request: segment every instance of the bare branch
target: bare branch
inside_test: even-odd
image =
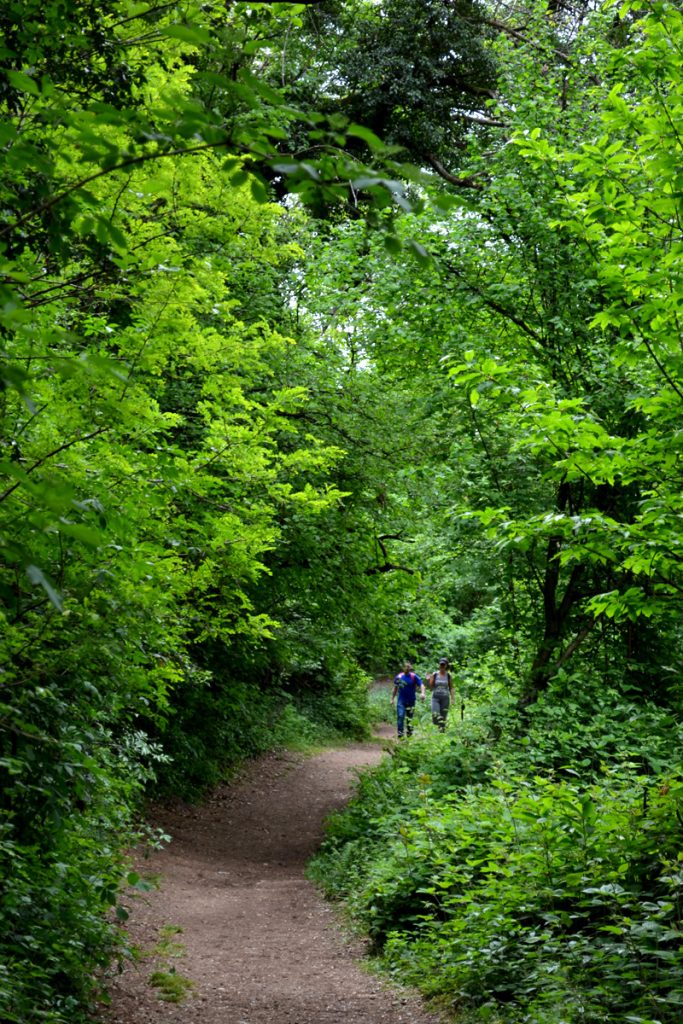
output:
[[[388,562],[383,565],[369,568],[365,570],[365,575],[371,575],[383,573],[391,571],[401,571],[413,575],[415,570],[402,566],[393,564]]]
[[[560,667],[568,661],[573,654],[583,642],[594,628],[597,620],[593,619],[582,628],[577,635],[564,650],[556,663],[556,668]]]
[[[459,177],[449,172],[434,154],[426,154],[426,159],[430,165],[437,174],[451,185],[462,188],[469,188],[479,190],[483,190],[483,185],[475,175]]]
[[[507,123],[487,116],[482,114],[469,114],[462,111],[458,111],[457,116],[475,125],[480,125],[486,127],[492,127],[509,129],[511,126]]]

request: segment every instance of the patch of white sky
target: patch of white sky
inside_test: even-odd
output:
[[[292,276],[297,283],[290,290],[287,300],[289,308],[299,317],[304,319],[319,341],[333,348],[340,360],[342,371],[370,372],[374,367],[369,339],[380,324],[389,322],[389,316],[381,303],[369,294],[355,296],[351,304],[348,300],[348,291],[343,288],[331,288],[313,291],[307,290],[305,268],[294,269]]]
[[[564,42],[572,42],[588,18],[605,7],[604,0],[565,0],[554,5],[552,16],[558,36]],[[511,19],[512,24],[516,18],[522,27],[529,19],[529,0],[489,0],[484,6],[490,17],[497,19],[502,17]]]

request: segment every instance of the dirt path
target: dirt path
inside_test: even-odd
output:
[[[162,875],[161,889],[135,904],[130,925],[134,940],[145,950],[159,949],[160,939],[181,944],[183,949],[166,948],[128,968],[112,985],[113,1006],[104,1014],[107,1024],[317,1024],[435,1024],[438,1018],[425,1012],[413,995],[388,987],[361,968],[362,945],[344,937],[331,910],[304,876],[304,866],[320,841],[324,816],[347,800],[357,766],[376,763],[382,755],[380,744],[355,744],[307,758],[289,754],[268,755],[254,764],[245,780],[219,788],[209,803],[200,808],[183,807],[160,812],[156,823],[174,837],[170,845],[147,861],[141,871]],[[195,984],[191,996],[179,1004],[161,1001],[149,982],[152,971],[171,967]]]

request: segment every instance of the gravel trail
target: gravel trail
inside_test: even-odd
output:
[[[172,836],[172,843],[139,866],[140,873],[161,875],[160,889],[133,901],[130,928],[135,942],[146,953],[138,964],[131,965],[111,983],[112,1006],[101,1017],[106,1024],[344,1024],[437,1024],[438,1018],[423,1009],[417,996],[383,983],[362,968],[363,944],[347,937],[339,927],[333,911],[304,876],[305,864],[320,843],[324,816],[347,801],[359,766],[377,763],[382,756],[381,741],[332,748],[310,758],[286,753],[268,754],[250,765],[242,779],[218,788],[201,808],[184,805],[157,811],[154,823]],[[180,1003],[163,1001],[149,979],[155,970],[171,971],[193,983],[189,995]],[[387,726],[381,730],[385,740],[394,732]]]

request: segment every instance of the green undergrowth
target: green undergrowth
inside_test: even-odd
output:
[[[487,1021],[496,1024],[572,1024],[622,1021],[631,1024],[679,1024],[683,1013],[683,815],[683,777],[679,764],[664,763],[663,751],[680,748],[679,728],[671,717],[656,707],[634,708],[616,693],[595,692],[578,701],[565,700],[564,716],[558,716],[551,696],[532,711],[528,732],[515,734],[506,724],[506,707],[480,707],[462,723],[453,723],[444,736],[428,732],[404,742],[376,768],[362,773],[357,794],[346,810],[332,817],[323,847],[309,870],[330,897],[344,900],[353,921],[371,937],[381,966],[401,982],[418,986],[461,1023]]]
[[[355,662],[342,660],[334,671],[321,671],[318,675],[291,680],[279,687],[271,689],[238,680],[211,680],[184,693],[182,702],[157,738],[164,752],[164,760],[158,768],[154,794],[157,798],[178,797],[192,801],[198,800],[213,786],[230,776],[247,760],[269,750],[280,747],[302,751],[310,751],[352,738],[368,738],[373,717],[368,696],[369,678]]]
[[[185,947],[183,943],[178,940],[178,936],[184,931],[180,926],[168,924],[161,927],[159,931],[159,939],[149,955],[170,958],[179,958],[185,955]]]
[[[396,716],[395,708],[390,704],[391,687],[390,683],[374,685],[370,691],[368,696],[369,712],[371,720],[374,724],[385,723],[394,723]]]

